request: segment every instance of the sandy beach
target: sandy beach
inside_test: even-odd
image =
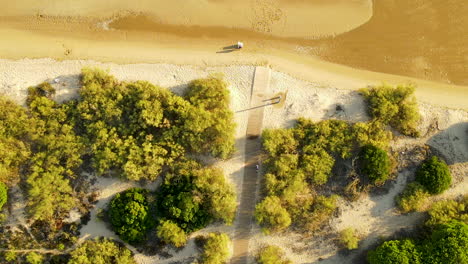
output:
[[[231,107],[238,125],[236,133],[236,146],[238,150],[232,159],[217,162],[213,165],[222,168],[239,193],[243,175],[245,137],[248,111],[241,111],[248,108],[248,102],[255,67],[247,66],[214,67],[184,66],[165,64],[126,64],[104,63],[93,61],[55,61],[50,59],[28,60],[0,60],[0,92],[9,96],[21,104],[25,101],[27,87],[41,82],[58,78],[60,83],[54,85],[57,90],[56,100],[61,101],[76,97],[79,86],[79,73],[81,68],[87,66],[96,66],[107,70],[121,80],[146,80],[170,89],[181,94],[190,80],[207,76],[214,73],[222,73],[228,82],[231,95]],[[302,235],[291,232],[265,236],[258,226],[254,227],[250,247],[252,255],[265,243],[282,246],[294,263],[318,263],[319,259],[325,259],[319,263],[352,263],[352,259],[374,243],[381,236],[389,235],[403,228],[410,229],[422,219],[422,213],[400,215],[394,207],[394,197],[401,192],[413,172],[403,169],[394,181],[389,192],[383,195],[366,195],[356,202],[351,203],[341,200],[337,217],[332,218],[329,224],[330,235],[306,240]],[[272,71],[270,95],[288,92],[283,107],[270,106],[265,108],[264,119],[264,128],[290,127],[298,117],[306,117],[317,121],[334,118],[355,122],[368,120],[362,98],[356,92],[342,87],[339,83],[353,82],[343,77],[335,81],[322,77],[313,82],[304,81],[282,72]],[[453,198],[465,193],[468,186],[468,118],[468,111],[435,106],[419,101],[422,120],[419,128],[424,136],[417,139],[397,138],[392,146],[392,150],[403,153],[427,144],[439,151],[449,162],[452,173],[456,179],[450,190],[431,199]],[[112,195],[136,184],[111,179],[99,179],[93,188],[99,193],[99,201],[91,213],[91,221],[81,229],[81,239],[104,235],[116,238],[115,234],[100,220],[96,217],[99,210],[105,208]],[[234,226],[213,225],[193,234],[187,246],[181,251],[166,250],[171,257],[151,256],[138,253],[134,248],[130,247],[136,254],[135,259],[142,264],[171,263],[177,261],[190,263],[198,253],[193,240],[194,236],[214,231],[224,231],[232,236],[234,232]],[[340,255],[333,234],[347,227],[355,227],[363,238],[361,248],[349,256]],[[25,217],[19,212],[21,207],[18,201],[18,210],[14,216],[20,224]],[[344,106],[344,112],[336,113],[336,104]],[[438,124],[436,130],[429,129],[434,123]],[[142,187],[153,190],[156,185]],[[10,219],[9,224],[15,223],[15,219]]]

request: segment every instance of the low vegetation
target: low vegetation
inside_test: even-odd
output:
[[[159,225],[157,228],[157,236],[165,243],[174,245],[176,247],[182,247],[186,244],[187,240],[187,238],[186,234],[182,228],[181,228],[175,223],[169,220],[163,220]]]
[[[291,225],[312,232],[325,223],[335,210],[337,197],[317,194],[316,189],[327,183],[338,160],[352,163],[353,156],[360,159],[361,175],[365,181],[374,184],[381,184],[387,179],[392,169],[391,161],[386,151],[376,146],[387,147],[391,136],[379,123],[364,123],[350,124],[344,121],[336,120],[328,120],[315,123],[308,119],[300,118],[294,128],[288,129],[265,129],[262,135],[263,147],[267,155],[264,162],[266,170],[264,183],[266,197],[257,205],[255,215],[258,223],[262,225],[264,232],[283,231]]]
[[[70,253],[70,259],[68,264],[136,264],[133,258],[133,255],[130,250],[121,245],[111,240],[105,239],[96,239],[94,240],[87,240],[77,248]]]
[[[369,264],[394,263],[430,263],[428,264],[445,263],[455,264],[462,263],[468,263],[468,211],[466,207],[468,199],[466,196],[459,200],[446,200],[435,203],[428,211],[429,218],[423,227],[425,231],[415,239],[404,239],[387,241],[380,245],[374,250],[369,252],[368,257]]]
[[[3,206],[7,203],[8,197],[8,188],[4,183],[0,182],[0,210],[2,210]]]
[[[229,262],[230,252],[229,248],[231,243],[229,236],[223,233],[210,233],[205,239],[203,247],[203,252],[201,256],[201,264],[224,264]]]
[[[205,168],[201,163],[188,161],[188,156],[195,157],[202,155],[224,159],[230,157],[234,151],[234,122],[233,113],[229,108],[230,98],[226,83],[220,77],[210,77],[190,82],[184,95],[180,96],[168,90],[146,82],[121,82],[106,72],[98,69],[84,68],[81,75],[80,98],[57,104],[54,100],[55,90],[48,82],[29,88],[25,108],[5,98],[0,96],[0,147],[4,150],[0,155],[0,201],[4,207],[8,187],[18,185],[27,192],[27,211],[30,222],[31,231],[4,234],[2,241],[8,237],[27,247],[63,248],[76,241],[77,224],[63,222],[72,208],[84,215],[89,211],[93,198],[89,191],[90,180],[81,173],[91,171],[97,175],[114,176],[130,180],[153,180],[164,176],[164,191],[176,193],[179,186],[176,179],[188,178],[186,193],[174,199],[172,205],[169,197],[150,203],[142,189],[131,189],[117,195],[112,201],[107,215],[114,229],[125,242],[136,243],[144,241],[151,228],[159,223],[166,223],[159,228],[160,240],[180,246],[186,233],[203,227],[212,221],[221,220],[230,224],[233,220],[236,208],[236,198],[233,189],[219,169]],[[184,225],[184,221],[190,223],[191,209],[185,208],[183,202],[191,201],[199,207],[196,223]],[[153,213],[152,207],[160,209],[163,202],[169,209],[179,209],[179,214],[162,210],[160,215]],[[179,230],[167,223],[174,223],[181,231],[174,237],[167,236],[168,231]],[[175,174],[175,168],[184,168]],[[22,235],[26,239],[16,239]],[[37,237],[30,237],[29,232]],[[47,256],[45,262],[51,257]]]
[[[356,230],[352,228],[348,228],[343,230],[340,232],[340,242],[342,246],[349,250],[357,249],[359,245],[359,238],[356,233]]]
[[[402,134],[415,137],[420,135],[417,128],[420,116],[417,104],[414,95],[415,87],[412,85],[400,85],[393,87],[386,84],[368,89],[363,89],[360,91],[363,95],[368,105],[368,110],[369,114],[375,121],[380,122],[386,125],[390,125]]]
[[[397,197],[397,203],[400,209],[404,213],[408,213],[414,211],[422,211],[426,202],[430,195],[422,185],[416,182],[414,182],[407,185],[401,195]]]
[[[284,251],[279,247],[270,245],[261,249],[257,255],[256,260],[257,263],[262,264],[292,264],[292,261],[288,260],[286,257]]]

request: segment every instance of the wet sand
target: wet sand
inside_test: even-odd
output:
[[[156,12],[161,1],[142,1],[139,5],[125,6],[127,1],[119,0],[93,2],[89,0],[77,2],[52,0],[41,4],[31,0],[23,0],[2,5],[8,10],[0,12],[0,57],[9,59],[50,57],[58,60],[75,59],[90,59],[106,62],[129,63],[157,63],[190,64],[199,66],[240,64],[269,65],[278,70],[306,80],[326,79],[342,88],[355,89],[384,81],[391,83],[413,82],[418,85],[417,94],[419,100],[439,105],[468,109],[468,38],[468,6],[461,0],[443,1],[431,0],[421,4],[401,0],[377,1],[374,5],[374,14],[367,24],[363,12],[354,14],[365,24],[340,36],[337,29],[333,37],[312,40],[308,38],[314,34],[313,30],[296,37],[288,36],[284,30],[280,37],[274,27],[270,32],[253,27],[248,28],[236,27],[237,23],[232,23],[227,14],[222,25],[215,18],[209,23],[198,25],[189,19],[181,25],[174,25],[178,18],[192,16],[183,8],[179,8],[180,15],[174,15],[174,20],[166,21],[148,13]],[[352,3],[357,7],[366,1],[325,0],[303,1],[276,0],[271,3],[289,8],[304,5],[303,11],[310,11],[314,5],[338,11],[334,16],[328,15],[326,19],[322,17],[322,21],[339,22],[346,12],[339,13]],[[210,18],[216,6],[235,10],[236,6],[224,0],[212,1],[187,1],[212,6],[202,16]],[[247,44],[242,51],[223,49],[238,40],[242,40]],[[172,14],[174,7],[164,9],[162,4],[159,12]],[[312,21],[306,19],[302,29],[311,28]],[[274,13],[267,11],[261,13],[274,18]],[[343,19],[341,25],[350,26],[349,20]],[[262,6],[253,0],[248,0],[250,4]],[[110,24],[102,25],[110,19],[114,19]],[[147,10],[144,16],[138,11]],[[291,30],[290,35],[300,32]],[[112,30],[104,30],[105,26]],[[343,5],[341,9],[336,5]]]

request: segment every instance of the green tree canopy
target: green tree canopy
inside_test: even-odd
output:
[[[451,183],[452,178],[448,167],[446,163],[435,156],[423,162],[416,172],[416,180],[428,190],[432,194],[437,194],[441,193],[449,188]]]
[[[209,167],[204,169],[199,163],[192,160],[188,160],[176,164],[165,176],[165,180],[159,189],[157,202],[160,216],[165,219],[171,220],[188,233],[195,231],[204,227],[214,219],[222,220],[229,224],[233,221],[237,205],[235,193],[232,186],[227,182],[221,170]]]
[[[104,239],[87,240],[77,248],[70,253],[70,259],[68,264],[136,264],[133,258],[131,251],[124,247],[110,240],[104,238]]]
[[[390,160],[386,151],[375,146],[371,145],[365,145],[361,150],[359,155],[360,157],[361,170],[363,174],[367,176],[369,180],[373,183],[379,184],[386,181],[390,173],[391,165]]]
[[[458,264],[462,263],[464,264],[468,263],[468,225],[464,223],[456,221],[452,221],[446,224],[439,225],[432,234],[430,239],[426,243],[426,252],[424,255],[424,263],[434,264],[437,263]]]
[[[150,219],[148,211],[147,191],[139,188],[132,188],[117,194],[111,201],[109,209],[109,216],[113,227],[116,233],[125,241],[131,243],[135,243],[141,241],[146,236],[146,232],[150,225]]]
[[[370,264],[416,264],[421,263],[421,252],[417,248],[412,240],[393,240],[385,242],[374,250],[368,253],[368,260]]]

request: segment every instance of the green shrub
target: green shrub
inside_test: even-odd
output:
[[[416,181],[422,185],[432,194],[437,194],[441,193],[449,188],[452,180],[451,175],[449,169],[447,165],[444,161],[439,159],[435,155],[433,157],[423,162],[416,172]]]
[[[393,240],[385,242],[374,250],[368,253],[368,262],[371,264],[417,264],[421,263],[421,252],[418,250],[413,241],[407,239],[403,240]]]
[[[201,142],[197,144],[197,140],[190,142],[189,145],[194,151],[199,153],[208,152],[214,156],[225,159],[231,156],[235,150],[234,145],[235,137],[234,139],[235,126],[233,113],[230,109],[230,94],[227,88],[227,83],[218,77],[212,76],[207,78],[194,80],[189,85],[185,97],[195,108],[200,110],[199,113],[193,113],[203,118],[206,126],[200,134]],[[200,126],[202,120],[197,120],[192,126]],[[206,112],[205,118],[200,113],[200,112]]]
[[[378,147],[382,149],[387,149],[392,138],[392,133],[385,129],[384,125],[379,121],[372,121],[367,123],[359,122],[354,124],[353,128],[357,143],[360,148],[367,145],[373,145]]]
[[[457,264],[464,263],[464,264],[468,263],[468,225],[457,221],[452,221],[446,224],[439,225],[432,234],[430,239],[426,243],[426,252],[424,255],[424,263],[434,264],[438,263]]]
[[[187,237],[184,231],[184,230],[177,226],[178,225],[173,222],[168,220],[163,220],[157,228],[157,236],[165,243],[171,244],[177,247],[181,247],[185,245],[187,240]]]
[[[281,154],[297,154],[298,143],[294,136],[294,131],[291,129],[265,129],[262,133],[262,143],[263,147],[267,152],[270,156],[275,157]]]
[[[110,240],[104,238],[104,239],[87,240],[77,248],[70,252],[70,259],[68,264],[136,264],[133,258],[132,253],[130,250]]]
[[[210,233],[207,238],[203,247],[202,259],[201,264],[223,264],[228,262],[230,253],[229,248],[231,242],[229,237],[223,233]]]
[[[320,150],[313,154],[309,155],[307,154],[303,155],[300,164],[300,168],[304,173],[306,177],[312,184],[321,185],[326,183],[331,173],[333,167],[335,163],[335,159],[324,150]]]
[[[256,258],[257,263],[262,264],[292,264],[291,260],[286,259],[284,251],[279,247],[270,245],[265,247],[260,250]]]
[[[307,231],[311,232],[316,230],[323,226],[330,218],[333,214],[337,207],[337,202],[338,196],[334,195],[328,197],[320,195],[315,198],[313,203],[309,212],[304,213],[305,220],[303,221]]]
[[[35,252],[31,252],[26,255],[26,259],[27,263],[32,264],[42,264],[44,259],[44,256],[38,253]]]
[[[414,211],[422,211],[423,207],[426,203],[427,199],[430,195],[422,185],[416,182],[414,182],[407,185],[401,194],[396,199],[398,205],[400,209],[403,213],[406,213]]]
[[[390,160],[386,151],[375,146],[371,145],[365,145],[361,150],[359,155],[361,167],[361,172],[368,177],[369,181],[375,184],[380,184],[386,181],[390,173],[391,167]]]
[[[233,187],[227,181],[221,170],[214,168],[202,168],[201,165],[194,161],[187,160],[174,165],[166,176],[164,181],[159,190],[157,202],[160,216],[175,223],[187,233],[195,231],[204,227],[214,219],[222,220],[228,224],[232,223],[234,218],[237,204],[236,197]]]
[[[15,261],[17,258],[17,253],[13,251],[8,251],[4,253],[5,255],[5,260],[8,261]]]
[[[115,231],[120,237],[123,240],[130,243],[134,243],[143,240],[150,225],[150,219],[148,213],[147,191],[139,188],[132,188],[117,194],[111,201],[109,209],[109,215],[111,223]]]
[[[29,87],[28,90],[28,95],[26,100],[26,104],[29,106],[37,97],[45,97],[49,99],[51,99],[53,95],[54,95],[56,91],[55,90],[51,85],[51,84],[47,82],[44,82],[35,87]]]
[[[0,153],[0,181],[10,186],[16,184],[19,180],[19,170],[21,165],[23,165],[30,155],[30,150],[29,145],[26,141],[30,126],[30,120],[24,108],[5,97],[0,95],[0,149],[2,150]]]
[[[258,223],[264,227],[264,231],[268,233],[268,232],[273,231],[278,231],[286,229],[291,223],[291,219],[289,214],[287,210],[281,206],[281,201],[278,197],[274,196],[267,196],[263,201],[256,205],[255,213],[255,217]]]
[[[453,220],[456,220],[468,224],[468,194],[459,201],[451,200],[447,200],[439,201],[433,204],[429,210],[428,209],[429,218],[426,223],[426,225],[434,227],[440,224],[444,224],[448,223]]]
[[[340,233],[340,241],[343,246],[349,250],[357,249],[358,247],[359,242],[359,238],[356,234],[356,232],[354,228],[349,228],[342,230]]]
[[[419,136],[419,132],[417,131],[417,127],[420,117],[418,107],[414,95],[415,87],[412,85],[400,85],[393,87],[384,84],[384,85],[367,89],[363,89],[360,91],[366,99],[368,106],[368,111],[371,117],[375,120],[390,125],[403,134],[411,136]]]
[[[0,210],[2,210],[3,206],[7,203],[8,197],[8,189],[6,185],[2,182],[0,182]]]

